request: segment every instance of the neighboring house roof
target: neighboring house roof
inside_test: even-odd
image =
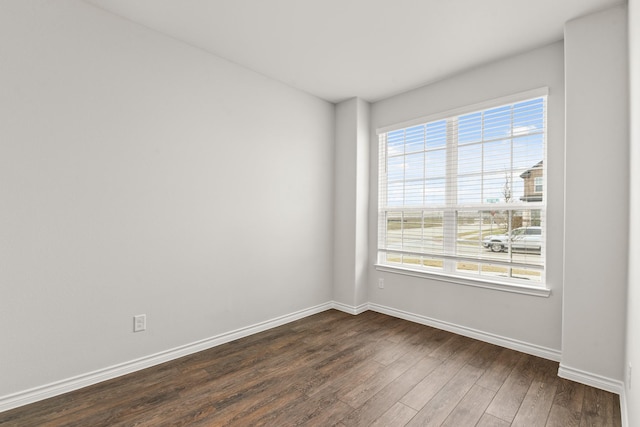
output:
[[[538,170],[542,168],[543,162],[542,160],[535,165],[521,174],[520,177],[524,179],[530,176],[531,172],[534,170]]]

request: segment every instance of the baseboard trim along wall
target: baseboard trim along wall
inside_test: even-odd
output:
[[[532,344],[502,336],[481,331],[463,326],[396,309],[372,303],[368,304],[370,310],[429,326],[500,346],[554,361],[560,361],[561,351]]]
[[[624,427],[629,427],[628,414],[628,410],[626,394],[626,388],[623,387],[623,391],[620,395],[620,399],[621,421],[621,426]]]
[[[622,381],[612,379],[573,368],[560,364],[558,372],[559,377],[578,382],[590,386],[614,393],[622,396],[624,389],[624,385]]]
[[[91,372],[5,396],[0,396],[0,412],[6,411],[15,408],[59,395],[144,369],[217,346],[231,341],[251,335],[315,314],[334,308],[333,303],[329,302],[292,313],[205,339],[137,359]]]
[[[562,378],[577,382],[617,394],[620,396],[620,406],[622,427],[628,427],[628,415],[625,388],[625,384],[621,381],[612,379],[570,367],[560,364],[558,372],[558,376]]]
[[[366,311],[369,310],[369,303],[362,304],[358,306],[352,306],[342,303],[335,301],[331,302],[332,308],[353,315],[357,315]]]
[[[232,331],[134,360],[9,395],[0,397],[0,412],[5,411],[72,391],[144,369],[245,337],[331,309],[335,309],[349,314],[356,315],[369,310],[447,331],[543,358],[560,362],[560,351],[489,333],[393,308],[373,303],[367,303],[355,306],[333,301],[322,304]],[[624,385],[621,381],[614,380],[561,365],[558,372],[560,377],[612,392],[620,395],[621,409],[623,427],[627,426],[627,412]]]

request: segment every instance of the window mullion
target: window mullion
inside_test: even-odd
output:
[[[388,208],[388,168],[387,164],[388,154],[388,146],[387,133],[379,135],[379,188],[378,195],[379,199],[378,204],[379,209],[378,216],[378,249],[385,249],[388,247],[387,234]],[[378,262],[384,262],[383,257],[387,256],[379,252],[378,258]]]
[[[481,192],[481,203],[485,202],[484,180],[483,179],[484,175],[485,159],[485,142],[486,144],[485,137],[485,115],[483,111],[481,114],[481,166],[480,164],[481,176],[480,190]]]
[[[457,183],[458,167],[457,134],[457,118],[454,117],[447,120],[446,141],[446,176],[445,180],[446,194],[446,208],[443,215],[444,229],[444,253],[448,255],[455,255],[457,239],[456,208],[458,196],[458,181]],[[454,272],[456,263],[453,259],[446,259],[444,265],[445,272]]]

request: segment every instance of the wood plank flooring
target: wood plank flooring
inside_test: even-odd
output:
[[[297,426],[453,426],[457,427],[520,426],[620,426],[619,396],[557,377],[557,363],[443,331],[373,312],[366,312],[356,316],[330,310],[289,324],[148,369],[0,414],[0,426]]]

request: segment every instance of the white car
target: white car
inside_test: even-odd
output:
[[[511,237],[507,234],[495,235],[491,235],[484,238],[482,243],[484,247],[489,249],[494,252],[500,252],[508,250],[509,242],[511,243],[511,251],[533,251],[540,252],[542,240],[541,237],[542,231],[540,226],[531,226],[529,227],[522,227],[512,230]]]

